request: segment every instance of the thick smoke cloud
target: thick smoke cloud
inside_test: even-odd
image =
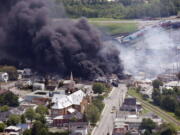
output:
[[[88,79],[92,79],[93,78],[101,75],[114,73],[118,74],[122,74],[122,69],[121,62],[119,58],[119,52],[111,46],[104,45],[101,40],[101,37],[99,32],[87,23],[86,19],[82,19],[76,22],[73,22],[67,19],[62,19],[55,23],[51,21],[48,15],[49,13],[46,3],[42,0],[17,0],[12,2],[12,0],[2,0],[0,3],[0,16],[2,20],[0,23],[0,34],[1,38],[0,43],[1,51],[0,64],[13,64],[20,67],[30,67],[42,73],[59,73],[59,75],[67,75],[72,71],[76,76]]]
[[[122,45],[118,46],[121,51],[121,57],[123,60],[123,64],[126,71],[132,74],[135,78],[140,79],[146,79],[144,78],[152,79],[156,78],[158,75],[163,73],[170,74],[174,74],[180,71],[179,60],[180,52],[180,48],[179,50],[180,45],[179,43],[180,41],[179,36],[180,38],[180,33],[179,29],[166,29],[159,27],[150,27],[145,31],[144,35],[140,38],[134,43],[133,43],[128,46]]]

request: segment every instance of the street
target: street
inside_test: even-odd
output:
[[[113,123],[116,113],[113,113],[111,112],[114,105],[117,108],[115,109],[119,109],[119,106],[122,104],[126,94],[127,90],[127,88],[125,84],[119,84],[119,87],[113,87],[113,89],[109,96],[105,100],[105,108],[101,115],[100,121],[99,122],[95,128],[94,129],[92,133],[92,135],[107,135],[109,133],[111,135],[112,133],[113,127]]]

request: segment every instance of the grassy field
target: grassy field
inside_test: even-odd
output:
[[[90,21],[125,21],[125,19],[121,19],[107,18],[87,18],[89,22]]]
[[[119,34],[130,33],[135,32],[138,28],[138,27],[137,23],[131,22],[133,23],[116,22],[117,21],[109,22],[102,22],[104,21],[95,22],[91,21],[93,22],[89,22],[99,28],[104,30],[108,32],[108,33],[112,35]]]
[[[141,102],[144,109],[145,108],[147,110],[151,111],[155,113],[163,119],[170,123],[171,123],[175,126],[178,131],[180,130],[180,127],[178,123],[180,123],[180,120],[175,117],[176,116],[172,113],[166,112],[168,111],[163,110],[160,108],[150,103],[142,98],[141,94],[137,93],[135,90],[131,89],[129,90],[128,91],[128,95],[138,98],[136,99]]]

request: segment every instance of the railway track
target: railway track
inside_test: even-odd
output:
[[[180,121],[179,121],[165,112],[157,107],[154,106],[149,103],[148,103],[141,99],[139,97],[133,96],[137,98],[137,100],[139,100],[142,104],[143,106],[149,110],[150,110],[155,113],[166,121],[174,124],[177,126],[180,126]]]

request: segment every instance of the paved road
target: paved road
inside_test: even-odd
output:
[[[103,112],[102,113],[100,121],[95,129],[93,130],[92,135],[107,135],[108,133],[112,134],[113,126],[113,122],[115,117],[115,113],[111,113],[112,107],[115,106],[117,108],[119,108],[119,105],[121,105],[125,97],[127,90],[127,88],[125,84],[120,84],[118,88],[115,88],[115,86],[110,94],[110,96],[105,99],[105,108]]]

